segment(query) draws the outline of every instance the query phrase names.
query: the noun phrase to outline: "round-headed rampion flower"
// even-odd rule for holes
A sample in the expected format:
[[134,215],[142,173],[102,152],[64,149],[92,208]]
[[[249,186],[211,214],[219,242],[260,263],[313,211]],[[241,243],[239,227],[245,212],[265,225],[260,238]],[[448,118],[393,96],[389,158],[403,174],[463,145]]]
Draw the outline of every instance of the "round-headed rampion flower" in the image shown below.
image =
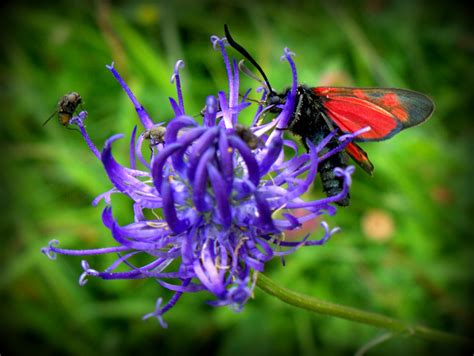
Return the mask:
[[[90,268],[87,261],[81,262],[84,270],[79,283],[84,285],[89,275],[105,279],[129,279],[152,278],[175,294],[164,306],[160,297],[155,310],[144,318],[155,316],[165,328],[162,315],[174,305],[183,293],[209,291],[215,298],[209,303],[216,306],[229,305],[239,311],[252,295],[257,272],[263,272],[265,263],[274,257],[288,254],[303,246],[322,245],[338,228],[331,229],[322,221],[322,237],[317,240],[308,240],[309,234],[300,240],[285,240],[285,231],[299,229],[304,222],[324,214],[333,215],[337,209],[330,204],[346,197],[354,167],[335,168],[336,175],[343,177],[344,187],[340,194],[322,199],[306,201],[302,197],[311,186],[317,175],[319,162],[331,155],[343,150],[354,135],[339,137],[340,146],[328,152],[325,146],[335,135],[334,131],[317,146],[308,141],[308,153],[298,154],[297,143],[282,137],[294,110],[297,81],[296,71],[291,52],[286,49],[282,58],[290,64],[293,80],[285,103],[276,117],[264,124],[259,124],[269,108],[259,105],[247,135],[258,138],[258,147],[248,144],[238,123],[240,112],[251,109],[246,94],[239,98],[239,75],[237,61],[228,59],[224,40],[213,36],[211,40],[215,49],[221,50],[228,76],[229,90],[207,98],[202,114],[202,124],[186,114],[181,89],[179,70],[183,65],[182,61],[177,62],[172,79],[177,89],[177,101],[169,98],[175,115],[166,126],[154,123],[112,65],[107,66],[130,98],[144,127],[143,133],[136,138],[136,126],[132,133],[130,145],[130,168],[119,164],[112,155],[112,145],[124,135],[112,136],[105,144],[101,152],[94,146],[83,124],[88,113],[82,112],[69,122],[78,126],[92,152],[100,159],[114,188],[94,199],[94,206],[103,200],[106,204],[102,216],[104,225],[111,231],[116,246],[89,250],[67,250],[56,247],[58,243],[55,239],[42,251],[52,259],[58,254],[83,256],[105,254],[117,254],[117,260],[102,272]],[[114,218],[110,194],[124,194],[133,201],[134,211],[133,223],[121,227]],[[134,257],[141,254],[149,257],[146,263],[134,263]],[[116,270],[123,266],[128,267],[126,272]],[[299,214],[292,214],[298,208]],[[300,215],[303,208],[306,214]]]

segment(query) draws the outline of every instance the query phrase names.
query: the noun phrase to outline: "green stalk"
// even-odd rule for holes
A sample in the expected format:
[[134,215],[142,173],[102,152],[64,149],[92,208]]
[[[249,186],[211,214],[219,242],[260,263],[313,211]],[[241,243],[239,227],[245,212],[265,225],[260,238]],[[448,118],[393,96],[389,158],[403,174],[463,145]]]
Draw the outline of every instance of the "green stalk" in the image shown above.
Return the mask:
[[320,314],[333,316],[386,329],[401,334],[406,334],[415,336],[429,340],[438,342],[455,344],[463,346],[474,346],[473,341],[461,336],[433,329],[419,325],[415,325],[379,314],[365,311],[358,309],[321,300],[292,291],[278,285],[269,278],[262,274],[259,274],[257,280],[257,286],[262,290],[288,304]]

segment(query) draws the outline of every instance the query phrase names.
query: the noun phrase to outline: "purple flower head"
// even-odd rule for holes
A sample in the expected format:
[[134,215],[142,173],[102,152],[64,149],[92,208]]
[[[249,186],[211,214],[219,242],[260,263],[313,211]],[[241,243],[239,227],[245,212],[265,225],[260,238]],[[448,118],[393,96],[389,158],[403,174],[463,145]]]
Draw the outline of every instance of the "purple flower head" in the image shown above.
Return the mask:
[[[265,263],[276,256],[284,256],[303,246],[322,245],[338,229],[331,229],[323,221],[320,240],[309,240],[309,234],[300,240],[285,240],[285,231],[300,229],[303,223],[324,214],[333,215],[337,209],[330,204],[346,197],[354,167],[336,168],[335,175],[343,177],[344,187],[340,194],[318,200],[304,200],[303,196],[310,188],[317,175],[319,161],[344,149],[353,137],[346,135],[340,138],[340,145],[323,156],[319,154],[334,136],[335,131],[318,145],[308,142],[308,153],[298,154],[298,146],[292,141],[282,137],[294,110],[297,82],[296,71],[291,52],[286,49],[283,58],[290,64],[293,80],[285,104],[278,115],[269,122],[258,125],[267,109],[261,104],[249,129],[244,131],[237,121],[241,112],[252,109],[246,98],[248,93],[239,99],[239,72],[237,62],[227,56],[224,40],[213,36],[211,40],[215,49],[221,50],[228,78],[228,90],[207,97],[202,114],[202,124],[186,113],[181,88],[179,71],[184,65],[183,61],[177,61],[172,78],[177,90],[177,100],[169,99],[175,115],[166,125],[154,123],[112,65],[107,66],[130,98],[145,130],[137,138],[135,126],[130,139],[130,161],[129,168],[117,162],[112,153],[112,147],[124,135],[116,135],[107,140],[101,152],[95,147],[83,125],[88,113],[82,112],[70,122],[77,125],[93,153],[100,159],[114,188],[96,198],[93,203],[105,202],[102,219],[115,241],[114,246],[90,250],[66,250],[57,247],[58,242],[54,240],[42,251],[52,259],[58,254],[87,256],[105,254],[116,254],[116,261],[103,271],[93,270],[85,260],[79,284],[84,285],[90,276],[106,279],[128,279],[153,278],[164,287],[174,292],[174,296],[163,306],[161,297],[157,303],[156,310],[144,317],[156,317],[165,328],[162,315],[173,306],[184,293],[206,291],[214,295],[210,304],[217,306],[228,305],[239,311],[252,296],[257,272],[263,272]],[[120,226],[114,218],[110,194],[124,194],[133,201],[134,215],[132,222],[125,226]],[[135,255],[149,256],[146,263],[136,264]],[[258,139],[258,145],[252,145],[245,139],[250,136]],[[292,213],[297,209],[306,211],[304,215]]]

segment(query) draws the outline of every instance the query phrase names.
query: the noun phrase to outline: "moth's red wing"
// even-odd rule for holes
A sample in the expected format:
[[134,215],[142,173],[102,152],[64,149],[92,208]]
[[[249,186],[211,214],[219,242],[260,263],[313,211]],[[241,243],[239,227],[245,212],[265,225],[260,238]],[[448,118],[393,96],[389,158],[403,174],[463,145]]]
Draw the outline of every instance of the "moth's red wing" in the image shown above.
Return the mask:
[[312,89],[315,94],[321,98],[322,104],[327,115],[344,133],[352,133],[368,126],[372,129],[356,137],[353,141],[381,141],[391,137],[403,129],[422,123],[429,118],[435,108],[432,100],[423,94],[409,90],[386,88],[359,88],[337,87],[317,87]]
[[373,165],[369,159],[367,153],[359,146],[353,142],[349,143],[345,150],[354,161],[369,174],[373,175],[374,166]]

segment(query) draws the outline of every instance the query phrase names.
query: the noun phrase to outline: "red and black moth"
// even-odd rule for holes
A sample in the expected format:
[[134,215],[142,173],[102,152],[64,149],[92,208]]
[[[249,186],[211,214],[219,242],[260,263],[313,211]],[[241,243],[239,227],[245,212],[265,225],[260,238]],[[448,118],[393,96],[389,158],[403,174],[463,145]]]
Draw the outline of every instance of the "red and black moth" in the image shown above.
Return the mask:
[[[301,84],[297,88],[295,109],[289,122],[288,130],[302,138],[303,144],[307,149],[306,138],[316,145],[332,132],[337,129],[338,133],[327,145],[323,154],[336,147],[340,144],[337,139],[341,135],[353,133],[369,126],[370,130],[360,134],[345,148],[345,152],[341,152],[328,158],[321,163],[319,168],[323,189],[328,196],[334,196],[341,192],[343,185],[342,179],[334,175],[334,167],[346,167],[348,163],[347,154],[366,172],[372,175],[374,168],[365,151],[354,142],[375,141],[382,141],[390,138],[402,130],[419,124],[427,120],[431,115],[434,109],[434,102],[424,94],[409,90],[393,88],[362,88],[340,87],[309,87]],[[263,70],[247,51],[232,38],[226,25],[224,27],[226,38],[229,44],[253,64],[262,76],[268,91],[267,104],[272,105],[285,104],[289,89],[282,93],[278,93],[273,90]],[[349,205],[349,195],[335,203],[342,206]]]

